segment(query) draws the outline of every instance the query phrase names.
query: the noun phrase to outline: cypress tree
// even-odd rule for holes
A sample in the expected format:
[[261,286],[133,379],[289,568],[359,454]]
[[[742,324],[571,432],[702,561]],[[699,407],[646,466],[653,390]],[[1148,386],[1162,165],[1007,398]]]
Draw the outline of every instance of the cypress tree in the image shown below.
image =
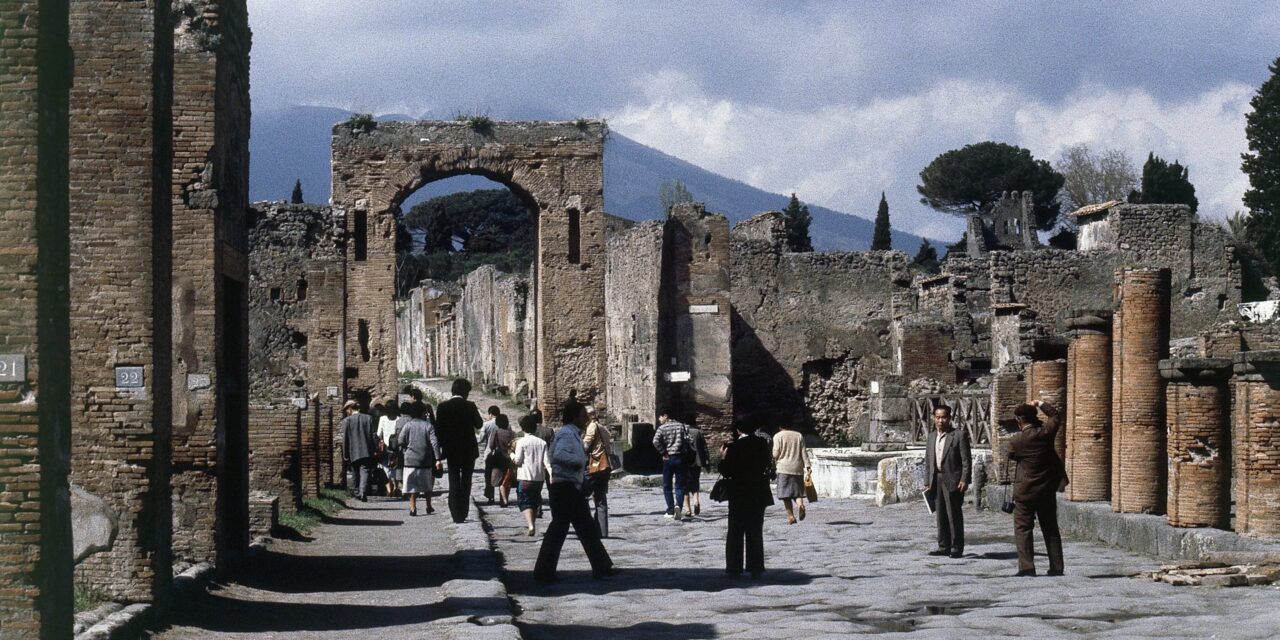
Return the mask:
[[300,179],[297,179],[293,188],[291,196],[291,204],[300,204],[304,202],[302,189]]
[[874,231],[871,246],[871,250],[890,250],[892,245],[888,203],[883,191],[875,221]]
[[[1195,189],[1188,179],[1188,169],[1176,161],[1171,164],[1151,152],[1143,168],[1141,191],[1136,194],[1136,202],[1144,204],[1188,204],[1193,212],[1197,210],[1198,200],[1195,195]],[[1134,201],[1135,194],[1131,193],[1130,200]]]
[[812,217],[807,206],[800,203],[794,192],[787,207],[783,212],[786,223],[788,249],[792,252],[812,252],[813,248],[809,230]]
[[1250,153],[1243,154],[1242,170],[1248,175],[1251,188],[1245,192],[1244,203],[1250,210],[1245,227],[1255,246],[1259,249],[1273,274],[1280,274],[1280,57],[1270,65],[1271,76],[1260,88],[1251,101],[1252,113],[1247,114],[1245,131]]

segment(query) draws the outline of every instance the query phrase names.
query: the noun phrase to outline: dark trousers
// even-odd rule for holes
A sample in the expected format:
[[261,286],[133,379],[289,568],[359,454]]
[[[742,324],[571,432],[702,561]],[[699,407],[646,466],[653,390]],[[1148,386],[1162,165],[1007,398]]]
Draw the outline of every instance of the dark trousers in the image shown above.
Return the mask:
[[350,465],[352,473],[353,492],[356,497],[363,500],[367,497],[369,488],[370,474],[375,461],[371,458],[362,458],[362,459],[351,461]]
[[495,488],[491,481],[492,471],[495,467],[487,458],[484,463],[484,496],[486,500],[492,502],[494,498],[494,492]]
[[936,471],[933,480],[935,513],[937,528],[938,548],[943,549],[948,549],[954,552],[962,552],[965,545],[963,513],[964,492],[956,491],[954,486],[946,487],[940,479]]
[[465,521],[469,511],[472,477],[474,470],[474,462],[456,464],[451,460],[448,464],[449,491],[448,498],[449,507],[452,518],[455,523],[460,523]]
[[592,519],[585,492],[569,482],[550,483],[549,494],[551,521],[546,529],[534,569],[534,576],[546,579],[555,578],[560,554],[568,532],[571,526],[582,545],[594,573],[609,571],[613,564],[602,542],[596,522]]
[[666,514],[677,514],[683,507],[685,488],[687,480],[687,469],[681,456],[673,455],[663,461],[663,492],[666,504]]
[[728,507],[728,530],[726,540],[726,572],[732,575],[740,575],[744,568],[744,541],[745,543],[745,569],[754,575],[764,571],[763,528],[765,507],[756,505],[746,506],[736,505],[734,501],[730,501]]
[[608,486],[611,475],[611,470],[606,470],[587,475],[586,482],[584,489],[591,498],[593,505],[593,516],[597,523],[601,536],[607,538],[609,534],[608,523],[608,507],[607,500]]
[[1018,571],[1035,571],[1033,533],[1035,521],[1038,517],[1049,560],[1049,570],[1055,572],[1063,572],[1064,564],[1062,542],[1058,524],[1056,495],[1050,494],[1030,502],[1015,502],[1013,515],[1015,540],[1019,558]]

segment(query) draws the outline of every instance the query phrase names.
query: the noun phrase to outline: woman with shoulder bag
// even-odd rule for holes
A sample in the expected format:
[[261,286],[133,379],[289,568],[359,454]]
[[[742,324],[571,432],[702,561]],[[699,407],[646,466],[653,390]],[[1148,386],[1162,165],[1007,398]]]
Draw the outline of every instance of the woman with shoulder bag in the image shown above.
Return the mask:
[[763,526],[765,509],[773,503],[768,477],[772,453],[767,442],[754,436],[741,425],[734,424],[732,434],[732,440],[722,448],[719,471],[728,484],[728,528],[726,542],[726,571],[732,579],[738,577],[743,573],[745,552],[745,568],[753,578],[758,578],[764,572]]
[[585,494],[591,497],[594,507],[593,515],[599,527],[601,537],[608,538],[608,515],[607,498],[608,486],[612,471],[612,464],[610,459],[611,445],[611,437],[607,428],[599,424],[594,406],[588,405],[586,409],[590,421],[585,432],[583,442],[588,458]]

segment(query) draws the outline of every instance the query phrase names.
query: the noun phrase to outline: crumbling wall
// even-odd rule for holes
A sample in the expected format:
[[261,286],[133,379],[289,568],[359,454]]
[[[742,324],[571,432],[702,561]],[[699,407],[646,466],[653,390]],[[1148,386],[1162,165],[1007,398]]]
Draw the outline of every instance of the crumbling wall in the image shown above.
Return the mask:
[[847,422],[849,414],[842,412],[834,416],[816,415],[805,405],[802,391],[805,363],[856,357],[862,383],[893,373],[889,326],[895,304],[910,308],[911,284],[907,255],[897,252],[787,253],[784,248],[785,231],[778,213],[765,213],[739,225],[732,231],[731,266],[733,308],[732,347],[735,412],[741,415],[761,413],[811,430],[815,424]]
[[333,423],[342,400],[342,346],[341,326],[345,281],[343,277],[343,217],[328,207],[267,202],[254,204],[249,232],[250,251],[249,330],[250,372],[249,443],[251,453],[250,488],[279,498],[284,508],[296,508],[305,494],[314,494],[320,482],[333,479]]
[[400,374],[409,373],[422,374],[426,368],[426,328],[423,302],[425,291],[419,287],[409,291],[409,298],[396,302],[397,358],[397,369]]
[[606,248],[605,300],[606,328],[606,394],[610,413],[616,418],[636,416],[630,420],[655,424],[658,399],[659,297],[661,286],[664,222],[655,220],[640,223],[611,235]]
[[[534,370],[532,344],[535,320],[530,278],[526,275],[503,274],[487,264],[460,278],[461,287],[454,288],[427,280],[416,292],[424,310],[424,343],[431,343],[431,362],[423,365],[432,375],[468,378],[472,383],[493,385],[501,391],[527,399]],[[592,397],[589,392],[580,396],[586,400]],[[455,294],[446,293],[445,288],[459,291]]]

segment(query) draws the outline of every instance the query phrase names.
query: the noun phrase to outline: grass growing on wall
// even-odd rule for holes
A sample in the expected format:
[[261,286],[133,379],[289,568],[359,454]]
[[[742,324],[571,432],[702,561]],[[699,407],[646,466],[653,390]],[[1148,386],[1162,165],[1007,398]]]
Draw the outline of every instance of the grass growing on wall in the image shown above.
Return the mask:
[[321,524],[327,516],[331,516],[346,508],[344,500],[347,494],[344,489],[323,488],[318,497],[312,497],[304,498],[302,508],[297,511],[288,511],[282,510],[279,515],[279,526],[290,529],[300,534],[308,534],[316,527]]
[[90,587],[76,583],[73,588],[73,604],[75,613],[80,613],[92,610],[104,603],[107,602],[107,598],[100,592]]

